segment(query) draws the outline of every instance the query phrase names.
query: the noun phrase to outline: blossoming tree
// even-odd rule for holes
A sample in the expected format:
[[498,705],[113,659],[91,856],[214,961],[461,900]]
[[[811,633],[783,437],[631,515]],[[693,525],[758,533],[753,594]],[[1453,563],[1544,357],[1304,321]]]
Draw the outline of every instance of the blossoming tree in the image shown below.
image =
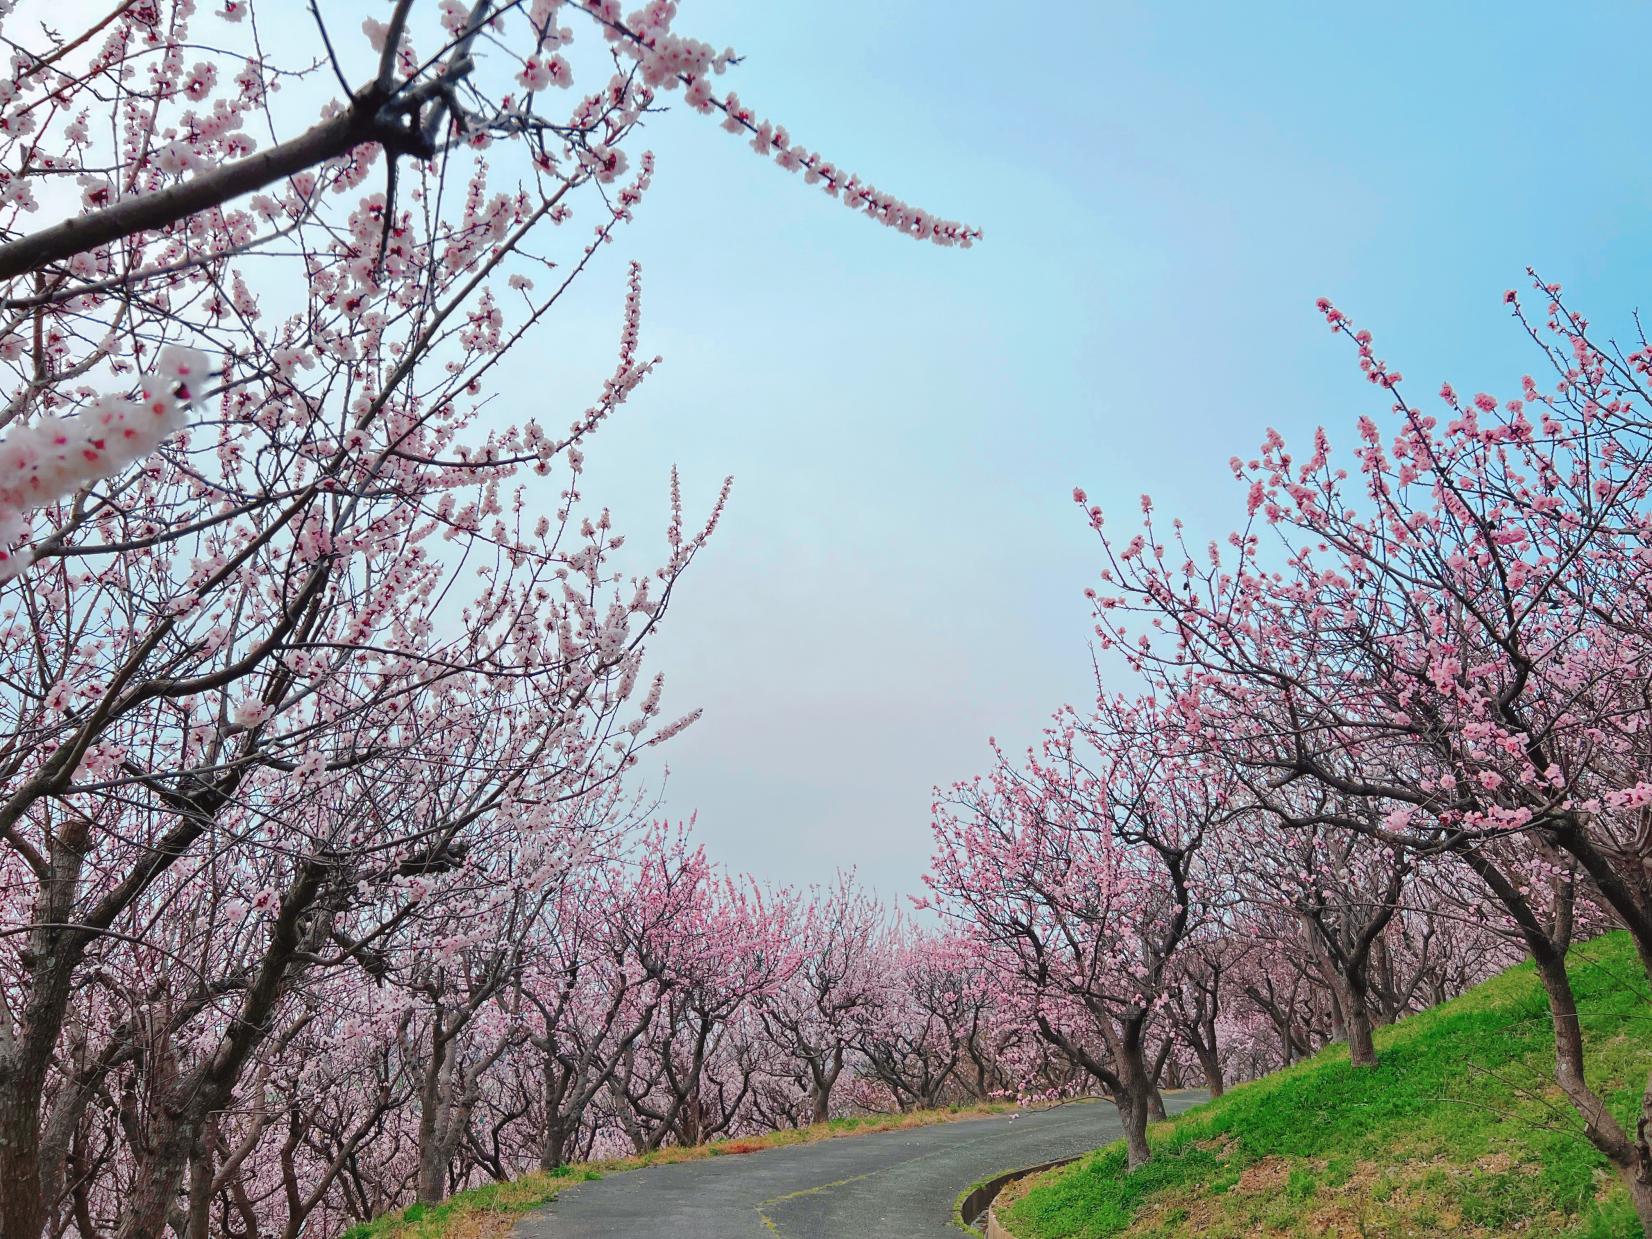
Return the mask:
[[1576,931],[1604,914],[1624,926],[1652,961],[1652,924],[1645,872],[1647,646],[1644,621],[1652,468],[1644,385],[1652,360],[1644,341],[1628,352],[1597,346],[1551,285],[1536,284],[1548,313],[1532,325],[1512,292],[1507,299],[1555,376],[1548,390],[1528,375],[1513,399],[1440,390],[1445,423],[1405,397],[1401,378],[1333,305],[1321,303],[1328,323],[1354,343],[1363,372],[1392,405],[1393,433],[1362,417],[1350,473],[1336,464],[1324,430],[1300,459],[1271,431],[1255,458],[1232,462],[1247,490],[1250,525],[1203,553],[1153,520],[1129,540],[1102,539],[1107,565],[1095,596],[1099,634],[1154,682],[1196,683],[1217,708],[1234,770],[1283,829],[1329,830],[1428,863],[1436,892],[1455,890],[1462,917],[1475,916],[1513,934],[1534,959],[1554,1016],[1557,1080],[1594,1142],[1623,1179],[1641,1217],[1652,1222],[1652,1152],[1643,1122],[1624,1124],[1586,1079],[1584,1047],[1564,957]]
[[1081,723],[1071,712],[1058,717],[1042,748],[1018,768],[1000,752],[993,772],[957,786],[935,805],[936,850],[930,884],[940,902],[974,935],[1008,990],[1018,1015],[1114,1098],[1124,1126],[1132,1168],[1149,1160],[1146,1129],[1157,1086],[1149,1045],[1149,1025],[1164,1004],[1177,952],[1204,915],[1202,849],[1212,829],[1233,813],[1228,781],[1179,744],[1176,715],[1147,699],[1136,701],[1103,696],[1094,717]]
[[[322,4],[305,13],[316,56],[271,29],[299,11],[240,0],[133,0],[64,35],[24,5],[6,8],[9,79],[0,84],[0,463],[0,767],[0,1234],[156,1235],[180,1215],[191,1236],[225,1227],[215,1215],[322,1233],[346,1210],[441,1193],[491,1096],[491,1064],[527,1051],[500,1013],[527,973],[516,942],[474,939],[466,923],[541,924],[582,838],[619,830],[631,814],[615,790],[640,751],[689,722],[662,715],[662,684],[643,673],[644,646],[722,511],[720,495],[691,521],[672,479],[672,516],[656,555],[634,558],[605,510],[582,493],[583,451],[654,365],[639,349],[640,274],[630,272],[611,374],[584,402],[499,415],[486,407],[504,355],[539,328],[645,196],[654,161],[634,143],[641,117],[673,95],[846,204],[916,238],[966,245],[977,234],[902,203],[808,149],[712,83],[734,57],[677,32],[675,4],[399,0],[351,31]],[[365,1091],[318,1079],[315,1109],[293,1075],[305,1049],[344,1035],[321,1011],[344,998],[359,1026],[384,1035]],[[386,1156],[378,1186],[365,1166],[392,1131],[422,1145],[415,1169]],[[409,1064],[422,1062],[413,1132],[403,1129]],[[278,1210],[269,1194],[303,1164],[308,1180]],[[251,1097],[294,1099],[287,1117]]]

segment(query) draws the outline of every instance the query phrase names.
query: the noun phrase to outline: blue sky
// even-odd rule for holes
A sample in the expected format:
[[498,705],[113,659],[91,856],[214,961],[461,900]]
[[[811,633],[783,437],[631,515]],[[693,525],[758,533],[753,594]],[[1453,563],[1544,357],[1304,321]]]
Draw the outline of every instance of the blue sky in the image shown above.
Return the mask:
[[737,478],[728,520],[686,582],[654,653],[668,677],[668,707],[705,706],[704,720],[669,747],[668,811],[699,811],[700,833],[720,859],[779,881],[806,881],[851,864],[886,895],[915,890],[928,856],[928,790],[981,768],[989,735],[1024,746],[1055,707],[1090,693],[1084,588],[1098,566],[1092,537],[1070,501],[1074,484],[1126,520],[1144,491],[1203,535],[1223,532],[1243,501],[1224,464],[1275,426],[1298,437],[1322,422],[1345,444],[1354,417],[1383,407],[1312,307],[1325,294],[1358,318],[1421,395],[1448,378],[1461,389],[1511,393],[1532,358],[1500,301],[1529,263],[1559,282],[1602,328],[1624,329],[1652,275],[1643,75],[1652,10],[1632,5],[1056,5],[1037,8],[945,2],[691,0],[678,25],[747,57],[728,83],[804,143],[910,201],[985,227],[986,242],[968,253],[915,244],[858,219],[680,108],[652,124],[661,163],[650,198],[563,323],[513,366],[504,402],[530,405],[548,394],[576,409],[610,361],[626,257],[645,264],[644,348],[667,363],[593,447],[590,487],[645,547],[664,525],[666,469],[679,464],[689,496],[709,501],[725,472]]

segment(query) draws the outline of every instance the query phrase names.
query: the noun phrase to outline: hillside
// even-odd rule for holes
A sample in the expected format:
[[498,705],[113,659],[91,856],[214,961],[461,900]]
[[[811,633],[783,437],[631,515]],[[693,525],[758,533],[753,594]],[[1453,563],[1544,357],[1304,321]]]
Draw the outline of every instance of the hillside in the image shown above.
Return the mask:
[[[1334,1236],[1366,1239],[1437,1234],[1479,1237],[1527,1235],[1573,1239],[1625,1239],[1643,1234],[1623,1193],[1554,1085],[1550,1023],[1542,991],[1529,964],[1494,977],[1458,999],[1378,1032],[1379,1067],[1355,1072],[1340,1045],[1291,1068],[1247,1085],[1152,1130],[1154,1162],[1126,1178],[1122,1143],[1043,1177],[1000,1215],[1019,1239],[1100,1239],[1105,1236]],[[1625,1121],[1635,1114],[1652,1057],[1647,982],[1626,935],[1612,934],[1575,948],[1571,963],[1597,1086]]]

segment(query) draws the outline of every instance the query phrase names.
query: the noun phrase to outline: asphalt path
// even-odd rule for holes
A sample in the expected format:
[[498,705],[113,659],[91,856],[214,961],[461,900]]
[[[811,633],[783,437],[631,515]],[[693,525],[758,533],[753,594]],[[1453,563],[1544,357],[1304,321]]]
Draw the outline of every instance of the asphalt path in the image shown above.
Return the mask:
[[[657,1235],[680,1239],[915,1239],[959,1239],[960,1232],[949,1223],[957,1195],[978,1180],[1012,1169],[1037,1165],[1090,1150],[1122,1135],[1114,1107],[1104,1102],[1083,1102],[1007,1116],[957,1121],[624,1172],[565,1188],[557,1200],[518,1224],[516,1239],[615,1239]],[[1167,1096],[1166,1105],[1173,1113],[1204,1100],[1201,1093]]]

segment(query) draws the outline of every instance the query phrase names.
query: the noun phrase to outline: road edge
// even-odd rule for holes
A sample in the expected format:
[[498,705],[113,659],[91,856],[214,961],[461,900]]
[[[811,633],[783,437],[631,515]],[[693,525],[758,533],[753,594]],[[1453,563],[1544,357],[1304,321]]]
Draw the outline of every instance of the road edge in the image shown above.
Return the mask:
[[1015,1182],[1071,1163],[1088,1154],[1081,1153],[1075,1155],[1032,1166],[1009,1170],[976,1183],[960,1194],[955,1203],[952,1220],[954,1225],[963,1230],[974,1232],[978,1221],[985,1217],[987,1222],[986,1233],[989,1239],[1014,1239],[995,1219],[992,1206],[1001,1192]]

